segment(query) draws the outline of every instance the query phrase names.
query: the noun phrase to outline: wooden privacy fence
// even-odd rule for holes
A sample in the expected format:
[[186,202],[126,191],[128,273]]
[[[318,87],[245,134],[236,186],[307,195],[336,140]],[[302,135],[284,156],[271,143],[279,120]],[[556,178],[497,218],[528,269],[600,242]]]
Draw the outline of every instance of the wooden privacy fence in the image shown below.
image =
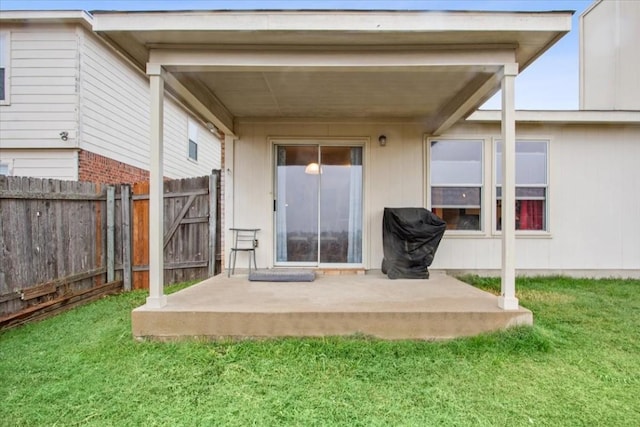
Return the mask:
[[[173,283],[213,276],[220,272],[220,257],[218,241],[219,231],[219,215],[218,202],[220,195],[219,172],[208,176],[180,180],[166,181],[164,185],[164,234],[163,238],[164,256],[164,283]],[[133,184],[133,289],[147,289],[149,284],[149,182]]]
[[[105,186],[90,183],[0,176],[0,328],[16,325],[32,319],[37,319],[120,290],[148,288],[148,193],[148,183],[133,184],[133,194],[129,185]],[[165,283],[209,277],[220,272],[219,235],[219,170],[210,176],[165,182],[164,206],[165,226]]]

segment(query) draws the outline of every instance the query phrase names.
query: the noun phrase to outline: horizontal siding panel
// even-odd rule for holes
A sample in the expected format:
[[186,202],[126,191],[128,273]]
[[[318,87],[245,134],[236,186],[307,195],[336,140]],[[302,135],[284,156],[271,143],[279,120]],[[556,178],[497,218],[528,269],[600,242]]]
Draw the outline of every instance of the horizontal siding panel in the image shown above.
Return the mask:
[[181,178],[195,176],[208,175],[212,169],[220,169],[220,152],[221,146],[218,140],[200,122],[196,121],[198,128],[198,161],[196,162],[188,158],[188,124],[189,116],[187,112],[174,101],[169,98],[165,102],[165,175],[174,178]]
[[14,88],[18,86],[71,86],[75,88],[76,82],[75,73],[68,76],[53,76],[49,75],[45,76],[12,76],[11,81],[11,87]]
[[[11,104],[1,107],[0,120],[0,143],[3,148],[66,148],[75,147],[77,143],[76,136],[78,128],[77,112],[78,102],[77,86],[78,66],[78,37],[75,26],[48,25],[14,28],[9,27],[11,34],[11,79],[9,87],[11,95]],[[63,131],[69,132],[69,141],[62,141],[59,133]]]
[[77,150],[72,149],[70,150],[6,150],[0,151],[0,158],[3,156],[8,156],[16,158],[33,159],[77,159]]
[[29,139],[2,139],[2,149],[54,149],[58,150],[62,148],[64,149],[75,148],[75,143],[72,139],[65,142],[60,139],[59,135],[55,135],[57,136],[46,139],[37,139],[33,138]]
[[118,127],[114,122],[104,115],[99,122],[96,118],[86,116],[83,125],[83,129],[84,131],[97,136],[102,134],[104,136],[103,140],[111,141],[117,145],[120,142],[125,143],[125,141],[134,142],[148,138],[149,133],[136,132],[130,132],[126,129],[122,127]]
[[70,86],[58,86],[54,85],[40,86],[16,86],[12,85],[11,90],[12,97],[18,95],[36,95],[40,96],[53,95],[61,95],[76,94],[76,88],[75,84]]
[[31,58],[27,59],[18,59],[12,60],[11,65],[12,69],[27,68],[75,68],[77,63],[76,59],[42,59]]
[[[2,140],[2,147],[5,148],[5,140],[30,140],[34,141],[52,139],[62,142],[58,133],[65,128],[60,127],[56,129],[46,130],[35,130],[31,129],[21,130],[6,130],[4,127],[5,122],[1,124],[3,125],[0,129],[0,140]],[[70,139],[67,143],[71,142]]]
[[60,60],[72,59],[75,61],[77,53],[77,49],[63,50],[59,49],[51,50],[17,50],[13,49],[11,57],[12,57],[12,61],[16,61],[24,59],[31,59],[35,57],[42,59],[53,59],[57,61]]
[[68,159],[64,158],[48,157],[29,157],[17,159],[14,160],[14,167],[29,168],[36,168],[41,167],[44,161],[46,160],[48,167],[55,168],[68,168],[70,163]]
[[13,176],[26,176],[38,178],[47,178],[65,180],[76,180],[76,174],[67,168],[59,167],[60,168],[50,167],[46,164],[42,164],[41,166],[28,168],[18,167],[14,167]]
[[41,178],[48,178],[74,180],[77,179],[77,150],[0,150],[0,160],[5,163],[9,164],[12,175],[17,176],[29,176]]
[[77,51],[77,39],[75,35],[67,40],[54,40],[42,39],[34,40],[23,40],[15,38],[12,32],[12,49],[14,52],[19,51],[48,50],[72,50]]
[[114,147],[119,147],[119,151],[118,156],[123,158],[132,159],[138,158],[138,161],[144,164],[148,164],[149,148],[149,144],[142,144],[138,141],[118,135],[110,135],[103,132],[96,131],[96,128],[92,128],[84,134],[82,144],[90,144],[100,151],[100,154],[114,150]]
[[[77,115],[75,111],[62,111],[64,112],[48,111],[45,110],[40,112],[39,116],[40,120],[51,122],[72,122],[75,124]],[[12,110],[14,111],[2,111],[1,115],[3,122],[2,127],[4,128],[7,122],[26,122],[30,123],[39,120],[30,115],[28,115],[23,112]]]
[[81,91],[82,148],[95,153],[145,169],[149,168],[149,141],[150,121],[149,88],[147,79],[129,66],[123,60],[90,34],[84,33],[81,60],[82,60]]
[[[17,103],[12,98],[12,105],[3,107],[2,113],[0,116],[0,120],[4,118],[5,114],[16,113],[37,113],[60,112],[76,112],[76,107],[75,103],[32,103],[34,104]],[[40,115],[33,115],[25,114],[24,117],[37,120]]]
[[140,102],[140,100],[132,101],[129,103],[124,102],[123,97],[114,96],[101,90],[99,86],[86,86],[84,98],[85,104],[93,107],[94,111],[109,113],[119,117],[120,119],[130,121],[144,121],[148,123],[150,115],[149,111],[150,107],[148,102]]
[[48,29],[45,27],[40,27],[27,30],[15,29],[11,29],[11,35],[12,45],[14,42],[27,41],[44,41],[48,42],[67,41],[77,41],[77,37],[74,29],[63,29],[59,27],[52,29]]
[[72,120],[66,121],[52,121],[52,122],[40,120],[32,121],[17,121],[7,120],[2,123],[2,131],[25,130],[36,130],[59,129],[71,129],[75,127],[75,120]]
[[102,126],[107,125],[112,127],[120,132],[125,132],[132,137],[148,139],[150,130],[149,120],[145,117],[140,119],[138,123],[132,122],[130,118],[134,115],[128,117],[120,111],[116,112],[112,110],[113,106],[107,109],[101,109],[99,105],[95,104],[86,104],[83,110],[86,119],[84,125],[99,124]]
[[77,95],[73,94],[69,94],[63,95],[64,94],[50,95],[45,97],[41,95],[27,94],[18,94],[14,95],[12,94],[11,102],[13,107],[13,104],[35,104],[46,103],[71,104],[75,105],[77,100]]
[[[124,95],[128,95],[129,101],[137,105],[148,107],[150,98],[149,93],[149,85],[146,79],[134,72],[130,70],[133,75],[122,74],[122,69],[118,72],[113,72],[107,69],[104,64],[85,63],[82,70],[87,72],[83,75],[85,84],[93,86],[100,90],[103,95],[107,95],[117,100]],[[122,86],[124,82],[129,91],[124,93]]]
[[16,68],[12,66],[11,75],[12,80],[17,77],[74,77],[74,79],[77,75],[76,67],[62,68]]

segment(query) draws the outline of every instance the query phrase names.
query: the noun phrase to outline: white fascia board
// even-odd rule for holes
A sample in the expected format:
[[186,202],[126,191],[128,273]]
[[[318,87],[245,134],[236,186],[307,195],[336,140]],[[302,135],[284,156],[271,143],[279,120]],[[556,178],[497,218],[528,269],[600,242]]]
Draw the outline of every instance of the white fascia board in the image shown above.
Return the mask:
[[200,50],[178,49],[152,49],[150,53],[149,62],[159,64],[165,67],[177,67],[182,71],[205,71],[209,68],[220,70],[232,70],[236,67],[251,67],[257,70],[278,67],[301,67],[308,70],[316,67],[321,70],[328,67],[372,71],[410,68],[416,70],[423,66],[427,69],[434,66],[469,67],[491,73],[494,68],[513,61],[513,49],[472,49],[452,51],[440,50],[414,51],[397,50],[393,51],[296,51],[254,49],[256,50]]
[[464,11],[448,12],[434,11],[412,12],[387,11],[199,11],[190,12],[95,12],[94,17],[94,31],[290,31],[407,32],[480,31],[484,32],[497,31],[540,32],[538,31],[570,31],[572,11],[546,12],[486,12]]
[[79,23],[90,29],[93,27],[93,19],[92,15],[85,11],[79,10],[74,11],[3,11],[0,15],[0,23],[10,23],[14,22],[19,23]]
[[[557,110],[518,110],[515,116],[516,122],[547,123],[566,123],[589,124],[605,124],[609,123],[636,124],[640,125],[640,111],[606,111],[584,110],[569,110],[565,111]],[[475,123],[497,123],[501,121],[501,112],[498,110],[478,110],[469,116],[465,121]]]

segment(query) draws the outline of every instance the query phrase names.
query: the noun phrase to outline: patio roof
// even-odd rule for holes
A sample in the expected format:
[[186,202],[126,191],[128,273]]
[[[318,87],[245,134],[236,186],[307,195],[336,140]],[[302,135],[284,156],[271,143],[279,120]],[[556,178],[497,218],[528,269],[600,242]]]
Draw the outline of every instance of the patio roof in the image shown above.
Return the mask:
[[517,64],[520,72],[570,30],[572,12],[432,12],[363,11],[192,11],[188,12],[93,12],[93,29],[144,70],[149,63],[163,67],[167,88],[227,134],[233,134],[235,119],[265,117],[281,118],[304,117],[410,118],[421,120],[431,133],[441,133],[461,118],[468,116],[499,89],[504,64]]
[[492,12],[359,12],[350,11],[226,12],[172,12],[130,13],[98,12],[94,14],[93,30],[149,75],[151,100],[150,237],[150,294],[146,306],[157,309],[167,304],[163,281],[163,256],[160,238],[163,234],[163,96],[167,89],[225,134],[225,217],[227,230],[233,225],[233,193],[234,142],[238,137],[235,127],[239,118],[315,118],[342,117],[379,119],[401,117],[422,121],[426,133],[437,136],[471,113],[498,90],[502,88],[503,192],[502,220],[505,225],[502,230],[502,287],[497,306],[505,310],[519,310],[515,293],[515,76],[571,29],[571,12],[498,13]]

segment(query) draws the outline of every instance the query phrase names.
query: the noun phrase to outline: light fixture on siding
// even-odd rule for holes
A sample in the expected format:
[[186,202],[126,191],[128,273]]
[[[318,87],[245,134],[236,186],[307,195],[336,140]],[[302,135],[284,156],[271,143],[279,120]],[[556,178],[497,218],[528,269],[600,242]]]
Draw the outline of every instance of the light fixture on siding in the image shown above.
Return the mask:
[[380,135],[378,139],[380,147],[381,146],[386,146],[387,141],[387,137],[384,135]]

